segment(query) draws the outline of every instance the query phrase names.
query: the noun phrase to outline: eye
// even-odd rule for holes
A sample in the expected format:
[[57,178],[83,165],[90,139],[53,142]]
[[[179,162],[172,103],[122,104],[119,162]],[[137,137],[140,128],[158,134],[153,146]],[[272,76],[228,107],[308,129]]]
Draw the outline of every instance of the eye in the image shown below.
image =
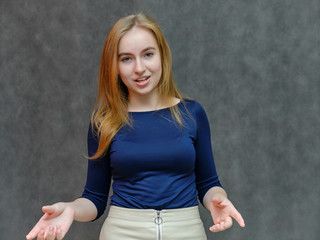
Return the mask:
[[145,55],[146,58],[150,58],[155,54],[152,52],[147,52]]
[[124,62],[128,62],[132,59],[129,57],[124,57],[120,59],[122,60],[120,61]]

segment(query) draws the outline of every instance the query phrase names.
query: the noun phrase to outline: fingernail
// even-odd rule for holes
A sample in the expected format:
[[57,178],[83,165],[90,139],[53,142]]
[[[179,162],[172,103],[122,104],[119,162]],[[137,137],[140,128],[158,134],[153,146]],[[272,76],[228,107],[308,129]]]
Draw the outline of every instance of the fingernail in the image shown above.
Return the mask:
[[52,232],[53,232],[54,228],[53,226],[50,226],[49,231]]

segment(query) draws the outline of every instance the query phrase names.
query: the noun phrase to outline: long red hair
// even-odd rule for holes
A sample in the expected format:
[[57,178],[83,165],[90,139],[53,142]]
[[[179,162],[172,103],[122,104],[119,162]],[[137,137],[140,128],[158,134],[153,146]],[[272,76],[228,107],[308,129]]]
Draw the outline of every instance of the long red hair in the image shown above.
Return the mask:
[[[95,159],[103,156],[107,150],[113,138],[123,125],[131,124],[128,113],[128,91],[126,87],[122,82],[118,74],[118,48],[119,42],[124,35],[135,26],[146,28],[153,33],[157,41],[161,56],[162,70],[162,74],[157,88],[159,93],[160,99],[164,102],[173,97],[179,98],[184,104],[182,96],[175,84],[172,72],[172,62],[170,49],[162,32],[155,20],[143,13],[135,15],[130,15],[120,19],[114,24],[109,33],[105,42],[101,58],[100,66],[98,95],[91,119],[92,128],[99,139],[99,145],[95,154],[89,159]],[[177,105],[170,107],[171,113],[179,125],[182,126],[182,117]]]

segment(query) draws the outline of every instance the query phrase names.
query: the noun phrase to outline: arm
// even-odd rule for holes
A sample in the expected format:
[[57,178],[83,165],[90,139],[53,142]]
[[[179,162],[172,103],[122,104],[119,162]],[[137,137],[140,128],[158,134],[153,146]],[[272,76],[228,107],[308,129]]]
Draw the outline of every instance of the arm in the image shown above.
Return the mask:
[[[56,238],[59,240],[63,239],[74,220],[84,222],[91,221],[96,219],[103,214],[106,206],[111,179],[111,176],[109,164],[109,159],[106,153],[106,157],[98,160],[88,160],[88,169],[86,186],[81,198],[79,198],[72,202],[61,202],[48,206],[44,206],[41,210],[45,213],[42,217],[26,237],[28,239],[34,239],[36,236],[38,240],[45,240],[43,239],[51,240]],[[88,153],[91,157],[95,152],[98,145],[98,141],[96,137],[92,132],[90,126],[88,134]]]
[[218,178],[218,175],[216,170],[212,152],[210,129],[209,123],[205,111],[200,105],[196,115],[197,129],[197,135],[195,144],[196,154],[196,167],[195,171],[196,175],[197,188],[199,193],[199,198],[203,205],[210,211],[214,224],[210,229],[211,231],[215,232],[222,231],[232,226],[232,217],[238,222],[241,227],[245,227],[244,221],[239,213],[228,198],[226,192],[222,187]]
[[74,212],[74,220],[81,222],[88,222],[93,220],[96,219],[97,215],[98,214],[97,209],[93,203],[89,200],[85,198],[79,198],[72,202],[68,203],[61,203],[64,204],[68,207],[72,208]]
[[97,214],[97,210],[94,204],[90,200],[83,198],[79,198],[72,202],[61,202],[54,204],[50,206],[46,206],[42,207],[42,211],[45,212],[43,216],[25,238],[29,239],[33,239],[37,237],[39,240],[44,239],[55,239],[55,237],[59,240],[63,239],[63,238],[69,229],[71,225],[74,220],[83,222],[92,220],[96,218]]

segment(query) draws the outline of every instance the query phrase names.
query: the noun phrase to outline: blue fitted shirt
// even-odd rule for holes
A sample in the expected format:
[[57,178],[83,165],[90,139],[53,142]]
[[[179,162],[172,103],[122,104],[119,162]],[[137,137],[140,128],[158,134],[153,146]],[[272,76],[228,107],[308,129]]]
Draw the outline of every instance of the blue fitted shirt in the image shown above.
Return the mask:
[[[138,112],[130,112],[129,115],[132,120],[132,127],[126,125],[120,129],[113,139],[105,156],[98,160],[88,160],[88,169],[86,185],[82,197],[91,200],[97,208],[98,212],[97,219],[102,215],[106,207],[111,180],[113,178],[111,204],[119,207],[145,209],[154,209],[158,210],[190,207],[198,205],[198,197],[201,203],[205,194],[212,186],[221,186],[216,170],[212,153],[210,131],[208,120],[205,111],[198,102],[191,100],[186,100],[185,105],[181,102],[177,105],[181,111],[184,124],[182,128],[173,119],[169,108],[154,111]],[[92,131],[90,125],[88,133],[88,153],[90,157],[96,152],[98,145],[98,138]]]

